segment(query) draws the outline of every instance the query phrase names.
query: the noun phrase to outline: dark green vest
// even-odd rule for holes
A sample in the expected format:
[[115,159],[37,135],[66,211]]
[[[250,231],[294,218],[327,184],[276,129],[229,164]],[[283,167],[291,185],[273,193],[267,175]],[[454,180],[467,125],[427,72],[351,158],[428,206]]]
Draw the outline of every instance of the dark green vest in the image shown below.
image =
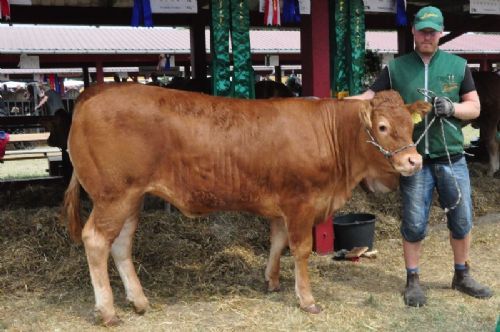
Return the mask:
[[[390,61],[388,65],[391,83],[391,88],[398,91],[406,103],[412,103],[418,100],[424,100],[424,96],[418,92],[416,88],[426,88],[432,91],[438,96],[446,96],[454,102],[460,102],[459,90],[464,77],[466,60],[457,56],[438,50],[431,59],[430,63],[426,66],[416,52],[402,56]],[[440,121],[436,119],[424,138],[420,142],[417,147],[420,154],[433,158],[447,156],[442,136]],[[450,154],[463,153],[463,144],[462,121],[453,117],[447,119],[453,126],[443,121],[446,141]],[[430,111],[425,120],[415,125],[413,139],[417,140],[423,132],[427,123],[434,117],[434,113]]]

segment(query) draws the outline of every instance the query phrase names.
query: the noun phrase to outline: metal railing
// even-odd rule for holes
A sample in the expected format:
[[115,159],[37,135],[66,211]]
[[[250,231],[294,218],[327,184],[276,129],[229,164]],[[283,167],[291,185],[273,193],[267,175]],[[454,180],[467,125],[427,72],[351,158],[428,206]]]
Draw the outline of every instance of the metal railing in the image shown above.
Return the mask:
[[[18,101],[4,100],[5,110],[7,110],[10,116],[23,115],[35,115],[35,105],[33,101]],[[62,101],[65,107],[68,112],[72,113],[75,103],[75,99],[67,98],[63,98]],[[47,115],[47,111],[43,108],[39,113],[36,113],[36,115]]]

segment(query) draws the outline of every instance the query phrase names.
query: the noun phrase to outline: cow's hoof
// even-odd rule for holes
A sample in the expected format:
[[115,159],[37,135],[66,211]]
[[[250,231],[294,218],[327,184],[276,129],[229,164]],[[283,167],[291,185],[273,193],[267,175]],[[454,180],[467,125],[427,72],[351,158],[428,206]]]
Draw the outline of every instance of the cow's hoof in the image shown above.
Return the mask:
[[275,287],[268,287],[267,291],[272,293],[273,292],[280,292],[281,290],[280,286],[279,285]]
[[95,324],[97,325],[101,325],[105,327],[111,327],[118,326],[122,324],[122,320],[120,319],[116,316],[111,317],[107,319],[105,319],[102,317],[97,316],[96,318],[95,316]]
[[103,314],[100,310],[96,309],[94,309],[94,316],[95,324],[98,325],[102,325],[106,327],[119,326],[122,322],[115,313],[113,313]]
[[135,312],[138,314],[142,315],[145,314],[145,313],[149,307],[148,301],[145,298],[145,301],[140,301],[132,302],[133,307]]
[[279,281],[268,280],[267,283],[267,291],[270,292],[280,292],[281,290]]
[[122,320],[117,317],[118,316],[113,316],[113,317],[107,320],[103,321],[103,325],[106,327],[111,327],[118,326],[122,324]]
[[321,311],[322,310],[321,307],[315,304],[312,304],[306,307],[301,307],[302,310],[308,313],[315,314],[319,314]]

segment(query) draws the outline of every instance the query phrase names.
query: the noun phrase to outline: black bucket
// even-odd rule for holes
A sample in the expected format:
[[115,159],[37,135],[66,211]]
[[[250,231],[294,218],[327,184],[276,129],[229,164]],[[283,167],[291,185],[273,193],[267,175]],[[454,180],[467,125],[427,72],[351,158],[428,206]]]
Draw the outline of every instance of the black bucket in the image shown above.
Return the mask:
[[355,213],[353,214],[339,215],[334,217],[334,233],[335,237],[334,242],[334,250],[337,251],[343,249],[350,250],[354,247],[369,247],[369,251],[373,249],[374,234],[375,226],[375,217],[373,214],[361,213]]

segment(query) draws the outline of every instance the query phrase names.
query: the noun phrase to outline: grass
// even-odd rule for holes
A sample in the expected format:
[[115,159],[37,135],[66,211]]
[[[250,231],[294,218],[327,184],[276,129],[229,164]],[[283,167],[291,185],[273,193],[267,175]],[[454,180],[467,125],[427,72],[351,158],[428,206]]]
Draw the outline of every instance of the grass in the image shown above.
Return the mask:
[[0,179],[18,179],[36,177],[48,176],[48,162],[45,158],[43,159],[37,159],[15,160],[5,160],[4,163],[0,164]]

